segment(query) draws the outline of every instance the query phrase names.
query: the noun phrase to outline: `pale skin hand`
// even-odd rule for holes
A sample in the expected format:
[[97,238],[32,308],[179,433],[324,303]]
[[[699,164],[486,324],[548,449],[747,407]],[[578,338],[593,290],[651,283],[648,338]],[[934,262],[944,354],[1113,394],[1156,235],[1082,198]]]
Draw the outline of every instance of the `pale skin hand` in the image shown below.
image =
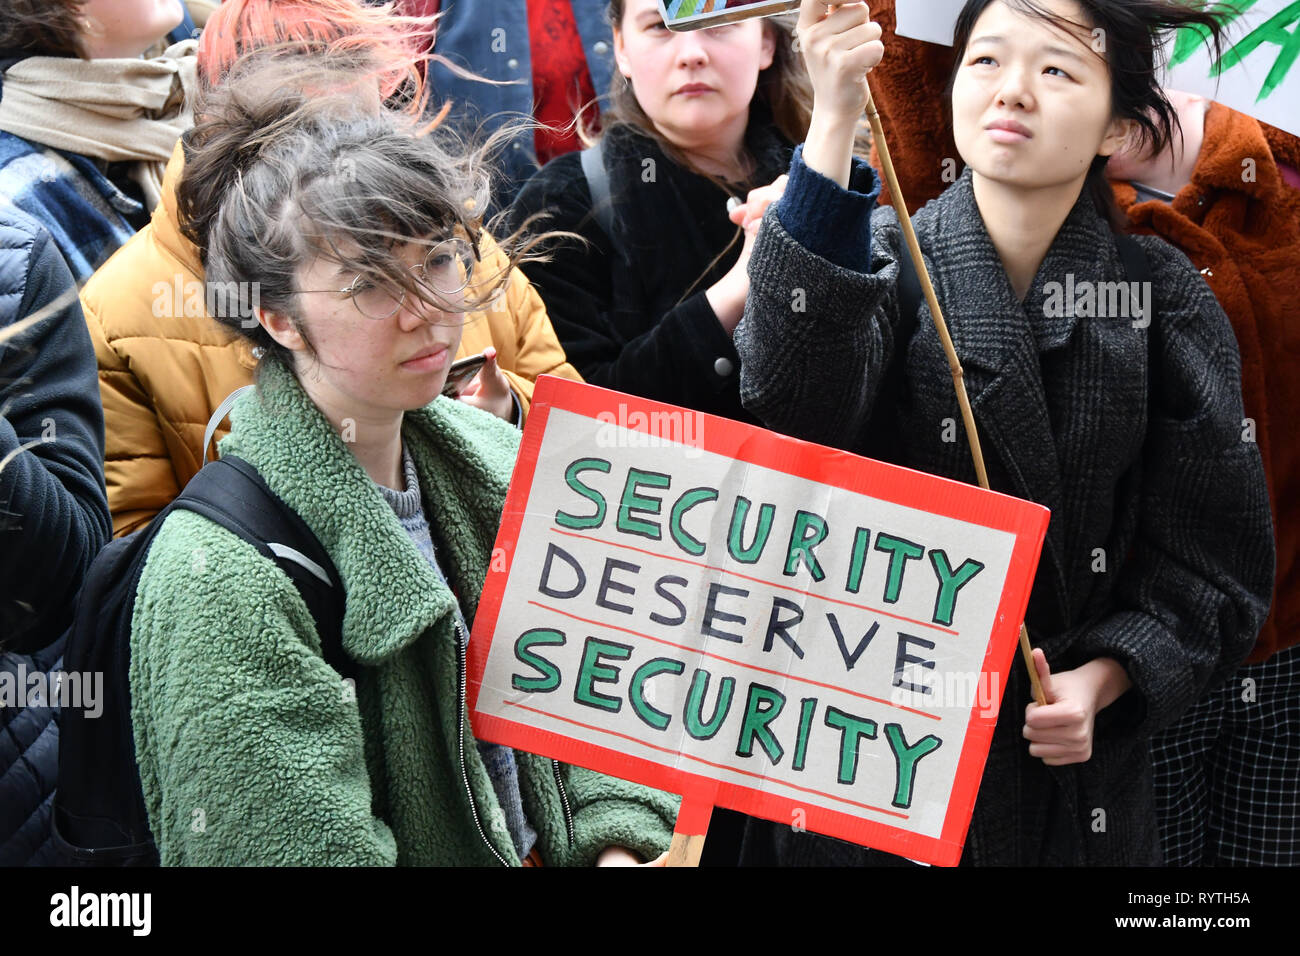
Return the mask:
[[862,2],[836,4],[821,0],[803,0],[800,10],[797,35],[814,92],[814,107],[808,136],[804,144],[803,159],[809,168],[847,188],[852,167],[852,152],[858,124],[870,99],[867,75],[884,57],[881,26],[871,21],[868,5]]
[[748,265],[764,213],[770,204],[780,199],[789,177],[782,175],[769,185],[752,190],[747,194],[746,202],[729,211],[730,221],[744,229],[744,238],[740,257],[728,272],[704,293],[719,321],[728,334],[733,333],[743,315],[744,305],[749,289]]
[[1027,706],[1023,735],[1030,743],[1029,752],[1051,767],[1086,762],[1092,755],[1094,724],[1097,713],[1112,703],[1133,685],[1122,665],[1111,657],[1099,657],[1077,668],[1052,675],[1042,649],[1034,649],[1033,658],[1047,701],[1046,705],[1032,703]]
[[668,855],[667,850],[654,860],[647,862],[642,862],[638,856],[625,848],[621,847],[607,847],[599,856],[595,865],[599,867],[604,866],[629,866],[664,867]]
[[483,352],[487,357],[487,361],[479,372],[462,390],[457,398],[465,403],[489,412],[508,422],[513,418],[515,407],[509,382],[496,364],[496,348],[490,347]]

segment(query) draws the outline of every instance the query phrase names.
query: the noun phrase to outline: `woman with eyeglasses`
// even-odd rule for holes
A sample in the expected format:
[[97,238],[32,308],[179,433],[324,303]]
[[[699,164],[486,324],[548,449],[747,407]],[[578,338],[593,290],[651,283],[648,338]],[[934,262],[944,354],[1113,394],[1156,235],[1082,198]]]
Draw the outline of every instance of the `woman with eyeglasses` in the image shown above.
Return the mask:
[[440,395],[470,311],[483,309],[509,280],[509,271],[479,276],[473,253],[482,231],[472,212],[487,196],[487,174],[480,160],[440,134],[424,134],[392,113],[350,109],[343,85],[321,73],[321,63],[289,59],[237,76],[209,104],[196,141],[236,166],[237,178],[209,223],[208,281],[261,290],[223,323],[264,351],[255,392],[239,398],[221,451],[250,463],[279,498],[300,516],[337,568],[346,596],[341,650],[357,669],[351,685],[325,660],[321,639],[297,590],[276,564],[203,515],[177,510],[163,518],[139,583],[131,634],[132,727],[149,824],[163,865],[625,865],[657,860],[670,842],[677,798],[472,738],[466,713],[465,654],[518,444],[518,429],[484,411]]

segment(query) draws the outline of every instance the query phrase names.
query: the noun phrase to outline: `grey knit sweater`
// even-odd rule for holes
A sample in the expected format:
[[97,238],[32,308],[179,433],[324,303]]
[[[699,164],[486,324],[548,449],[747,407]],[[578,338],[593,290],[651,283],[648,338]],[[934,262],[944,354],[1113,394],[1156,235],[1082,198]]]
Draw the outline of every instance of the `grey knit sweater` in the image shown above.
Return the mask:
[[[506,823],[520,858],[526,857],[537,842],[537,834],[527,820],[520,791],[517,766],[513,752],[509,747],[483,742],[476,743],[506,818]],[[403,445],[402,456],[405,490],[400,492],[381,485],[377,487],[398,518],[399,523],[443,582],[447,583],[446,575],[438,564],[429,522],[424,511],[418,477],[413,459]],[[465,635],[471,633],[462,616],[461,621]],[[457,605],[455,613],[460,617],[461,611]]]

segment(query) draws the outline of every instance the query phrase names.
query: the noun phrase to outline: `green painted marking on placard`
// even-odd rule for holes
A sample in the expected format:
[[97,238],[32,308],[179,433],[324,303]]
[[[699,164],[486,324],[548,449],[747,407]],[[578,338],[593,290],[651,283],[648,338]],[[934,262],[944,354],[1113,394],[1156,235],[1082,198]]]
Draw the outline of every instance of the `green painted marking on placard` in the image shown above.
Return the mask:
[[[1211,67],[1210,76],[1217,77],[1238,66],[1265,44],[1279,46],[1277,58],[1265,77],[1255,101],[1260,102],[1272,95],[1286,80],[1300,55],[1300,0],[1289,4],[1260,24],[1230,48]],[[1209,33],[1203,26],[1188,26],[1179,31],[1170,60],[1171,68],[1187,62],[1208,39]],[[1225,26],[1239,20],[1244,13],[1254,6],[1257,0],[1238,0],[1236,12],[1228,14],[1221,18]]]
[[916,764],[921,758],[939,748],[943,741],[932,734],[924,737],[914,744],[908,745],[900,724],[892,723],[885,726],[884,731],[896,761],[897,772],[896,779],[896,791],[892,802],[894,806],[905,809],[910,807],[913,795],[914,777]]
[[719,683],[718,699],[715,705],[713,716],[706,722],[703,717],[704,700],[712,674],[701,668],[695,671],[689,691],[687,703],[684,713],[685,724],[688,734],[697,740],[709,740],[718,733],[729,711],[736,683],[733,677],[723,677]]

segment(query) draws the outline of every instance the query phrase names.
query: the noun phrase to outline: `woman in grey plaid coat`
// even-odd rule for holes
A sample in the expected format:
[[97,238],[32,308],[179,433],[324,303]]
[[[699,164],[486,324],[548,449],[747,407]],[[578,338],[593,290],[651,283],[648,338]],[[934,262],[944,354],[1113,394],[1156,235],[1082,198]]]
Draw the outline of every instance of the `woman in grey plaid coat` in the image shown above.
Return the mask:
[[[953,95],[954,130],[967,170],[942,196],[915,216],[916,229],[965,374],[993,488],[1044,504],[1053,512],[1026,618],[1049,703],[1029,706],[1028,677],[1018,665],[1006,691],[966,844],[963,863],[1037,865],[1158,864],[1148,740],[1243,660],[1269,607],[1274,566],[1270,514],[1259,454],[1243,422],[1239,357],[1231,327],[1207,286],[1183,254],[1154,237],[1116,242],[1097,186],[1107,157],[1131,134],[1166,142],[1172,131],[1148,47],[1132,39],[1187,22],[1207,22],[1205,14],[1161,0],[969,0],[958,22]],[[865,7],[804,0],[799,33],[817,96],[811,133],[794,161],[785,194],[765,218],[751,261],[751,291],[737,340],[745,405],[776,430],[958,480],[975,479],[946,360],[925,304],[909,315],[899,291],[900,260],[908,254],[893,209],[873,209],[879,186],[871,167],[851,160],[851,131],[867,100],[865,75],[884,52]],[[745,851],[748,862],[887,862],[881,855],[751,820]],[[1125,43],[1095,44],[1109,33]]]

